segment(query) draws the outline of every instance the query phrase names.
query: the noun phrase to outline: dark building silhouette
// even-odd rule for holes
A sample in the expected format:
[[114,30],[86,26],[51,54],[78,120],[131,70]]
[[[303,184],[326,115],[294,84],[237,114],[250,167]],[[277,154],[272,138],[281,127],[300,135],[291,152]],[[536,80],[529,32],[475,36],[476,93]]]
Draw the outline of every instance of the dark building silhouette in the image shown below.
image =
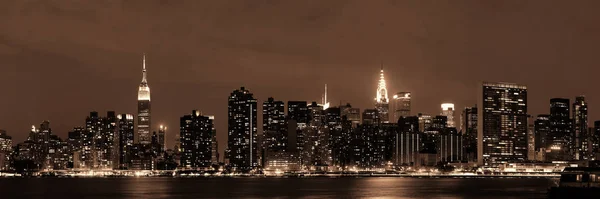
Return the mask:
[[187,168],[209,168],[212,164],[212,142],[214,126],[212,117],[204,116],[198,111],[194,110],[192,114],[181,117],[180,122],[180,145],[181,155],[180,166]]
[[381,114],[380,115],[377,109],[365,109],[362,114],[362,124],[380,124],[381,122],[380,118]]
[[287,119],[289,124],[291,120],[295,124],[296,130],[295,135],[296,139],[296,144],[298,152],[301,153],[304,151],[305,130],[310,120],[310,114],[308,110],[307,101],[288,101],[288,114]]
[[492,166],[508,162],[515,162],[527,160],[527,135],[528,131],[527,96],[527,87],[511,83],[496,83],[484,82],[479,90],[478,106],[478,164]]
[[589,141],[590,136],[588,132],[589,125],[588,122],[588,110],[587,103],[584,96],[577,96],[572,106],[573,125],[575,146],[573,150],[575,154],[575,160],[584,160],[590,158],[591,150],[591,144]]
[[267,161],[270,159],[274,159],[276,154],[286,151],[287,147],[287,141],[288,137],[287,132],[287,126],[285,118],[285,105],[283,101],[276,101],[271,96],[268,100],[263,102],[263,106],[262,111],[263,117],[262,148],[261,153],[263,162],[261,165],[265,166]]
[[117,116],[118,123],[117,127],[118,129],[118,164],[117,168],[122,169],[128,169],[131,163],[131,149],[134,143],[134,127],[135,129],[134,122],[134,116],[130,114],[121,114]]
[[464,150],[465,160],[475,162],[477,161],[477,121],[478,117],[477,112],[477,107],[466,107],[463,112],[461,118],[461,127],[462,135],[464,139]]
[[249,171],[258,166],[258,160],[257,123],[257,102],[252,93],[243,87],[232,92],[228,100],[228,146],[227,153],[230,165],[234,169],[240,171]]
[[550,100],[550,115],[549,119],[550,123],[550,133],[548,136],[549,147],[550,151],[547,155],[547,160],[552,161],[566,161],[574,159],[574,152],[576,147],[575,142],[574,136],[572,133],[573,128],[572,121],[570,117],[570,100],[562,98],[554,98]]
[[542,114],[537,116],[537,118],[534,123],[535,141],[535,151],[539,151],[541,150],[545,151],[547,147],[549,149],[548,135],[550,134],[550,115],[544,114]]
[[415,165],[418,160],[418,155],[422,148],[421,135],[419,131],[419,118],[416,116],[400,116],[397,122],[398,124],[398,131],[394,139],[394,145],[396,146],[394,152],[394,160],[396,165],[402,165],[411,166]]

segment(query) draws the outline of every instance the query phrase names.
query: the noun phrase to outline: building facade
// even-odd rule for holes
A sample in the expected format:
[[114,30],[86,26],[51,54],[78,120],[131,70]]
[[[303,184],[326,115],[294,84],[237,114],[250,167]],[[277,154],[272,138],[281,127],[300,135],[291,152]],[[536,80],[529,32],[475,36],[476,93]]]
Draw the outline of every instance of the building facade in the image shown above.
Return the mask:
[[407,117],[411,115],[411,92],[397,92],[393,97],[393,101],[394,117],[392,121],[393,122],[398,122],[399,118],[402,117]]
[[527,87],[525,86],[512,83],[498,83],[484,82],[479,89],[478,110],[478,164],[485,166],[496,166],[502,163],[527,160],[527,135],[528,127],[527,123],[528,119],[527,110]]
[[228,102],[228,146],[227,153],[230,164],[233,169],[237,171],[248,171],[252,170],[258,166],[258,147],[259,149],[257,138],[257,101],[251,92],[242,87],[238,90],[233,91],[229,97]]
[[151,143],[151,101],[150,88],[148,84],[147,79],[145,59],[145,54],[143,60],[143,69],[142,71],[143,75],[142,80],[139,86],[138,93],[138,102],[137,106],[138,110],[137,121],[137,138],[139,143],[147,145]]

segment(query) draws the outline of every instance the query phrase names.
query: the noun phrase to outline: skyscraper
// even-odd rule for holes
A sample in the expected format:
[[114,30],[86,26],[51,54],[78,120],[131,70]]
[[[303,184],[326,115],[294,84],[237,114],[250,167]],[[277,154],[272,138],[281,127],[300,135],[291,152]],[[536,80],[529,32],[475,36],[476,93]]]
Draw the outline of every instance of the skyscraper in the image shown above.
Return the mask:
[[426,115],[421,113],[418,113],[419,128],[419,132],[423,132],[427,131],[432,127],[433,123],[433,119],[430,115]]
[[233,91],[229,97],[228,102],[228,157],[231,165],[234,169],[242,171],[249,171],[255,168],[258,164],[257,157],[258,159],[257,124],[257,101],[251,92],[242,87],[238,90]]
[[393,122],[398,122],[399,118],[401,117],[405,117],[410,116],[411,110],[411,93],[409,92],[397,92],[393,97],[393,101],[394,108],[393,106],[394,112],[394,117],[392,121]]
[[534,122],[535,145],[535,150],[538,151],[542,150],[545,151],[546,149],[550,149],[549,143],[548,141],[548,137],[550,134],[550,120],[549,122],[550,115],[544,114],[540,114]]
[[484,82],[478,90],[479,94],[478,107],[478,165],[491,165],[513,161],[524,161],[527,157],[527,133],[528,129],[527,122],[528,118],[527,111],[527,87],[512,83],[498,83]]
[[166,151],[167,148],[166,143],[165,137],[166,135],[167,127],[162,125],[159,126],[158,137],[158,142],[161,146],[162,151]]
[[444,103],[442,104],[441,105],[442,110],[440,115],[448,117],[447,118],[447,124],[449,128],[453,128],[456,127],[454,121],[454,114],[455,110],[454,105],[453,103]]
[[389,117],[388,113],[389,109],[389,102],[386,84],[384,77],[383,65],[380,72],[380,78],[378,84],[377,92],[375,100],[376,101],[375,106],[377,111],[379,115],[379,120],[383,123],[388,123],[389,121]]
[[585,100],[585,96],[577,96],[573,105],[573,119],[575,142],[575,160],[581,160],[590,158],[590,148],[588,128],[589,128],[588,120],[588,116],[587,103]]
[[131,149],[134,143],[134,116],[130,114],[121,114],[117,116],[118,124],[118,169],[127,169],[131,163]]
[[548,138],[550,153],[547,154],[547,160],[552,161],[566,161],[574,159],[574,151],[576,147],[574,141],[574,137],[572,133],[572,121],[570,117],[570,100],[565,98],[554,98],[550,100],[550,115],[549,119],[550,123],[550,133]]
[[181,155],[180,166],[187,168],[206,168],[212,166],[212,141],[214,126],[212,117],[201,115],[200,111],[194,110],[191,115],[185,115],[180,118],[180,131]]
[[307,126],[310,119],[309,113],[306,101],[288,101],[287,105],[288,107],[288,123],[295,123],[296,131],[295,135],[296,137],[296,146],[299,153],[302,153],[304,149],[304,130]]
[[283,101],[276,101],[271,96],[268,100],[263,102],[263,118],[263,129],[262,136],[263,136],[262,151],[263,165],[268,159],[274,155],[287,149],[287,126],[285,120],[285,105]]
[[465,150],[464,150],[466,161],[477,161],[477,121],[478,117],[477,112],[477,107],[466,107],[463,112],[461,118],[461,130],[464,137],[464,144]]
[[143,69],[142,71],[143,75],[142,80],[139,86],[138,93],[138,118],[137,129],[138,143],[147,145],[151,143],[151,136],[150,132],[151,122],[151,105],[150,90],[147,79],[145,60],[145,54],[143,60]]

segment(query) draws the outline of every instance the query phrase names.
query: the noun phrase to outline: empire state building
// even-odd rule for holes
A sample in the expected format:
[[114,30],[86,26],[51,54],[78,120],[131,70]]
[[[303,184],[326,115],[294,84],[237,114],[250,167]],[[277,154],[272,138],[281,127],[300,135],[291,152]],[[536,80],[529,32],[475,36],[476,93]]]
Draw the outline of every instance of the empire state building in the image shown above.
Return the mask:
[[143,57],[143,69],[142,71],[143,75],[142,80],[139,86],[138,95],[138,119],[137,128],[138,142],[141,144],[151,144],[151,136],[150,132],[151,122],[151,112],[150,93],[150,89],[147,82],[147,78],[145,60],[145,54]]

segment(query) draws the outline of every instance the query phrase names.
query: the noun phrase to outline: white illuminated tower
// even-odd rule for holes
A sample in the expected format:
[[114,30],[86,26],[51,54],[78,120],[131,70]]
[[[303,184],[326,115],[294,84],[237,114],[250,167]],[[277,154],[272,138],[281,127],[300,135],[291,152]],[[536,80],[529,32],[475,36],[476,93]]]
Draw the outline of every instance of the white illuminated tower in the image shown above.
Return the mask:
[[376,101],[376,109],[378,110],[380,117],[381,122],[384,123],[388,123],[389,121],[388,113],[389,107],[389,102],[387,89],[386,84],[384,77],[383,65],[381,68],[380,74],[380,78],[378,83],[377,94],[375,99]]
[[325,110],[329,108],[330,104],[327,100],[327,84],[325,84],[325,90],[324,94],[322,98],[322,102],[321,106],[323,107],[323,110]]
[[454,104],[452,103],[445,103],[441,104],[441,106],[442,110],[440,115],[448,117],[447,118],[447,127],[452,128],[456,127],[454,121],[454,110],[455,112]]
[[137,128],[138,142],[141,144],[151,144],[150,126],[151,128],[151,116],[150,89],[147,82],[147,78],[145,60],[145,53],[143,59],[143,69],[142,71],[143,75],[142,80],[139,86],[138,95],[138,121]]

